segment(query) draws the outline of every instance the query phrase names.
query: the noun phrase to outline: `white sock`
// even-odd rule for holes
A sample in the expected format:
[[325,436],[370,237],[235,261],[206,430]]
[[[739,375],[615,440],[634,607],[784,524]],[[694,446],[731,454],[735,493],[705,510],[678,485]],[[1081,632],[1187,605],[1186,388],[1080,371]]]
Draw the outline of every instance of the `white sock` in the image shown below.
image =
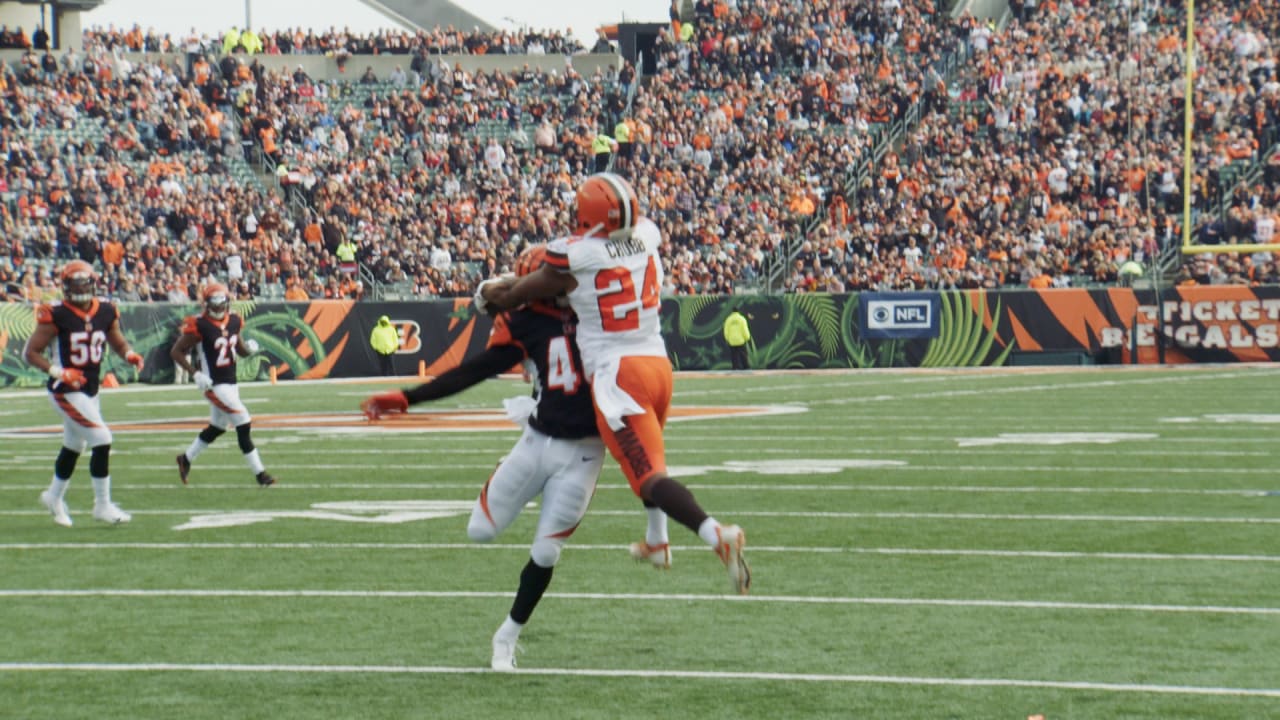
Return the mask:
[[265,471],[264,465],[260,459],[258,451],[256,448],[254,450],[244,454],[245,461],[255,475],[259,474]]
[[495,634],[496,637],[500,637],[506,639],[513,640],[517,640],[524,625],[515,622],[508,615],[502,624]]
[[646,543],[652,546],[658,546],[669,543],[667,515],[664,511],[659,508],[653,507],[651,508],[646,508],[648,519],[646,534]]
[[49,488],[50,495],[58,499],[64,498],[70,483],[70,479],[62,479],[54,475]]
[[110,486],[111,480],[109,475],[105,477],[91,477],[95,496],[95,503],[107,504],[111,502],[110,493]]
[[719,543],[719,538],[718,531],[720,527],[720,523],[710,516],[699,526],[698,534],[707,544],[713,548],[717,547]]
[[197,437],[185,452],[185,455],[188,461],[194,462],[199,455],[210,446],[207,443],[197,436]]

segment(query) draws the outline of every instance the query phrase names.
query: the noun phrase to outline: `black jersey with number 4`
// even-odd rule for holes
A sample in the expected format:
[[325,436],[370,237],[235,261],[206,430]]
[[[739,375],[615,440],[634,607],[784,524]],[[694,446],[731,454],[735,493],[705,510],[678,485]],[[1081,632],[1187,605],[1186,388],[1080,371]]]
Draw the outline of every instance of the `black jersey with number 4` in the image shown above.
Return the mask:
[[228,313],[222,320],[214,320],[204,314],[189,316],[185,319],[182,331],[184,335],[192,335],[199,339],[198,345],[200,369],[210,376],[214,384],[236,384],[236,364],[238,357],[237,349],[242,325],[242,317],[233,313]]
[[[64,368],[77,368],[84,373],[86,381],[79,391],[91,396],[96,394],[99,388],[102,361],[107,349],[107,333],[119,316],[117,308],[108,300],[94,299],[87,309],[83,309],[58,301],[37,307],[37,322],[41,324],[53,324],[57,328],[56,345],[57,363]],[[51,378],[45,385],[50,391],[59,392],[71,390]]]
[[535,386],[536,410],[529,420],[531,427],[551,437],[574,439],[598,435],[590,388],[574,338],[577,321],[571,312],[538,306],[527,306],[497,315],[487,346],[514,345],[522,349],[526,360],[532,363],[536,369]]

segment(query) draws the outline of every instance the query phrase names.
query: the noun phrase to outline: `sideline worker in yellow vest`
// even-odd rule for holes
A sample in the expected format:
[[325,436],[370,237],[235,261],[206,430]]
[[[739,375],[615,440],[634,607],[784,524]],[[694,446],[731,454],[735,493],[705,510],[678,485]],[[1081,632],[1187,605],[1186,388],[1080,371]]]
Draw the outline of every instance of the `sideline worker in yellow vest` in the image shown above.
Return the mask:
[[395,376],[393,359],[400,346],[399,330],[391,323],[388,316],[384,315],[379,318],[370,336],[370,344],[374,351],[378,354],[381,373],[385,376]]
[[744,370],[749,368],[747,347],[751,339],[750,333],[746,318],[739,311],[735,310],[726,318],[723,329],[723,335],[729,347],[732,369],[737,370]]
[[598,173],[606,172],[613,152],[618,149],[618,143],[612,137],[600,130],[593,139],[591,145],[594,158],[594,172]]

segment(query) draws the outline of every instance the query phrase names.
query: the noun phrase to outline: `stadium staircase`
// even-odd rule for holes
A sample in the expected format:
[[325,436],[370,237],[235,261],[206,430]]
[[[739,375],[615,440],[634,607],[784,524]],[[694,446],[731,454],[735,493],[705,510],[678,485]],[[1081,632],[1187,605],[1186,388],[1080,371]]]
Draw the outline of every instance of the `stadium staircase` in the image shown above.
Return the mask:
[[[889,123],[873,123],[869,129],[869,151],[864,154],[859,163],[849,168],[844,177],[842,190],[853,213],[857,214],[861,189],[879,173],[880,162],[891,149],[900,146],[906,135],[919,126],[923,111],[923,101],[917,100],[908,107],[902,116]],[[787,272],[798,256],[803,244],[826,219],[825,207],[817,209],[797,234],[788,236],[766,256],[762,265],[762,289],[769,293],[784,292]],[[949,86],[968,57],[967,45],[962,45],[936,62],[931,69]],[[850,126],[834,125],[826,128],[825,132],[850,134],[853,130]],[[828,192],[835,192],[837,188],[829,188]]]

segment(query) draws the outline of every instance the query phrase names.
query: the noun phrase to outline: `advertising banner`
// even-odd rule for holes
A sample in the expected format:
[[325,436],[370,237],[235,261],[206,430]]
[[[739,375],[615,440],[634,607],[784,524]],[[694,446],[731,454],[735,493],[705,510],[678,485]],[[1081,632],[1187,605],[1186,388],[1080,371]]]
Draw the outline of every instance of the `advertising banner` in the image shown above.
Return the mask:
[[[1280,359],[1280,287],[1198,286],[1157,291],[1122,288],[903,293],[689,296],[663,299],[662,329],[673,366],[678,370],[729,370],[729,350],[723,338],[724,319],[736,308],[747,318],[752,337],[748,360],[753,369],[801,369],[887,367],[957,367],[1007,364],[1011,354],[1085,357],[1089,362],[1170,363],[1273,361]],[[284,303],[235,302],[232,308],[245,318],[244,334],[260,343],[263,351],[238,363],[241,380],[267,379],[273,369],[280,379],[374,376],[380,371],[368,338],[379,317],[386,314],[400,331],[401,345],[393,363],[397,375],[437,375],[484,349],[493,319],[477,313],[467,298],[417,302],[384,303],[339,301]],[[183,316],[199,310],[192,304],[122,304],[121,324],[133,347],[147,359],[141,376],[121,359],[109,354],[104,367],[122,382],[172,382],[175,372],[168,351],[177,337]],[[41,386],[46,376],[25,365],[21,351],[36,327],[34,309],[30,304],[0,303],[0,386]]]
[[862,330],[862,336],[866,339],[919,338],[933,338],[939,335],[940,294],[936,293],[908,292],[896,293],[877,293],[868,292],[860,294]]

